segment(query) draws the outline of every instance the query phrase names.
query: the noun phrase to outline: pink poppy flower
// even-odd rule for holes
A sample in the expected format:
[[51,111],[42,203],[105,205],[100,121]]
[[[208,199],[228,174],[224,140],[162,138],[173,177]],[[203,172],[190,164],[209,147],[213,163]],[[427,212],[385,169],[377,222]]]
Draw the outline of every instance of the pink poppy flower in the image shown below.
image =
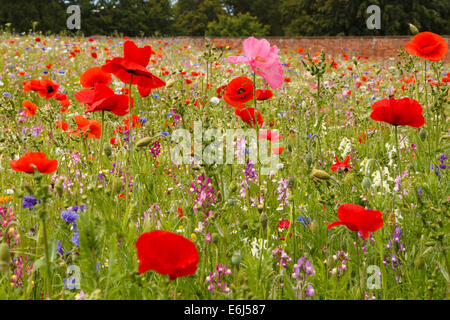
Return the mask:
[[282,86],[284,81],[282,65],[279,60],[277,46],[270,46],[270,43],[265,39],[259,40],[253,37],[250,37],[243,42],[243,51],[246,56],[232,56],[228,57],[228,61],[233,64],[237,64],[242,63],[250,65],[253,71],[257,74],[263,77],[266,83],[267,82],[274,90]]

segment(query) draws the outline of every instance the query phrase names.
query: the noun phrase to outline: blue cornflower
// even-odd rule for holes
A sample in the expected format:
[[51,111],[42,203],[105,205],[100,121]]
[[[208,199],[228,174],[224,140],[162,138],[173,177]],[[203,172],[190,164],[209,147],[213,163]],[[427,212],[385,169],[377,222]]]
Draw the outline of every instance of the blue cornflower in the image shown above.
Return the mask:
[[35,205],[39,202],[40,204],[41,202],[42,201],[37,199],[32,195],[26,195],[23,200],[22,204],[22,208],[24,209],[28,209],[33,210]]
[[169,133],[165,131],[161,132],[161,134],[165,136],[169,136]]
[[153,94],[153,98],[159,98],[160,97],[159,94]]
[[311,223],[311,219],[309,217],[305,217],[301,216],[296,220],[301,224],[305,226],[306,226]]
[[78,217],[78,215],[75,211],[69,210],[65,211],[64,210],[61,214],[61,218],[69,224],[75,223],[75,222]]

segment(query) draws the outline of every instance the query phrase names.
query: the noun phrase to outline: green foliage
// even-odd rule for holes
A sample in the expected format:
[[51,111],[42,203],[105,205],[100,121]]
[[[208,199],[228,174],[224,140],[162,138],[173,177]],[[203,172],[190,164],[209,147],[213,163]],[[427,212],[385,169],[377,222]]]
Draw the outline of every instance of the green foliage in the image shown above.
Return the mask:
[[251,36],[260,37],[267,36],[269,33],[270,26],[259,23],[256,17],[252,17],[249,13],[242,14],[240,13],[236,16],[229,16],[223,15],[219,17],[218,21],[214,21],[209,23],[206,35],[211,36],[229,36],[234,37]]
[[[32,0],[0,0],[0,26],[11,22],[11,31],[20,32],[28,32],[33,29],[33,22],[37,22],[35,29],[44,32],[60,33],[69,31],[66,27],[66,20],[70,15],[65,11],[69,5],[79,5],[81,10],[81,31],[86,35],[101,34],[105,35],[152,36],[170,35],[193,36],[215,35],[226,36],[268,35],[273,36],[318,36],[409,35],[408,23],[412,23],[422,31],[429,31],[441,34],[450,34],[450,26],[447,19],[450,14],[450,2],[438,0],[408,0],[404,1],[386,0],[272,0],[180,0],[176,1],[164,0],[53,0],[44,1]],[[367,29],[366,21],[372,15],[366,11],[370,5],[378,5],[381,10],[381,29]],[[249,27],[240,28],[242,24]]]

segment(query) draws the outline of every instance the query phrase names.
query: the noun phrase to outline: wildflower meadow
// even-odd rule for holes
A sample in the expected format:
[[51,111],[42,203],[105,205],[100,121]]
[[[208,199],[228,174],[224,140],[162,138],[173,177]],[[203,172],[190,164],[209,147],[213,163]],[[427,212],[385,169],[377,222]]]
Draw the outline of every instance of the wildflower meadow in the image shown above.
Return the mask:
[[450,298],[449,224],[449,175],[450,133],[448,124],[450,67],[444,61],[449,46],[439,34],[417,31],[396,57],[381,59],[355,55],[349,50],[333,56],[325,52],[306,52],[302,47],[281,50],[264,38],[249,37],[238,47],[221,46],[208,42],[202,47],[162,38],[86,37],[46,35],[38,33],[16,34],[0,32],[0,299],[17,300],[242,300],[438,300]]

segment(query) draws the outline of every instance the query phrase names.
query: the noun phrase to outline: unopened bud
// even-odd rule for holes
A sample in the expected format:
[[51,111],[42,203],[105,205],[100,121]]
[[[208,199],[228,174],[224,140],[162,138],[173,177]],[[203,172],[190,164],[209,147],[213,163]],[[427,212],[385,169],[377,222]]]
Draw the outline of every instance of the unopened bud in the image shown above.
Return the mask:
[[212,241],[215,245],[216,244],[219,242],[219,235],[218,233],[214,233],[211,235]]
[[141,139],[136,142],[136,146],[137,148],[144,147],[151,143],[152,142],[152,138],[150,137],[145,137]]
[[412,24],[409,24],[409,28],[412,34],[415,35],[419,33],[419,31],[417,27]]
[[111,157],[112,153],[112,149],[110,144],[109,143],[105,143],[103,147],[103,149],[105,153],[105,154],[108,158]]
[[175,84],[175,80],[173,79],[169,79],[166,83],[166,87],[168,87],[168,88],[174,85]]
[[368,190],[371,186],[372,183],[370,178],[368,177],[364,177],[364,178],[362,182],[362,187],[366,190]]
[[422,141],[425,141],[426,137],[427,139],[427,134],[426,130],[422,128],[420,131],[419,136]]
[[239,251],[235,252],[232,256],[232,263],[233,265],[237,265],[238,266],[242,260],[242,257]]
[[394,211],[392,211],[388,218],[388,225],[392,227],[395,226],[395,221],[396,216]]
[[264,209],[264,205],[262,204],[258,204],[257,207],[259,213],[263,213],[262,212]]
[[317,169],[313,169],[312,172],[312,176],[319,179],[324,180],[328,180],[332,177],[325,171]]
[[305,160],[307,165],[310,166],[311,166],[313,162],[313,158],[311,154],[309,152],[306,156]]
[[230,184],[230,192],[232,192],[232,193],[236,191],[237,187],[237,183],[235,181],[231,181],[233,182]]
[[267,214],[264,211],[260,216],[260,223],[263,230],[265,230],[267,228],[268,218]]

